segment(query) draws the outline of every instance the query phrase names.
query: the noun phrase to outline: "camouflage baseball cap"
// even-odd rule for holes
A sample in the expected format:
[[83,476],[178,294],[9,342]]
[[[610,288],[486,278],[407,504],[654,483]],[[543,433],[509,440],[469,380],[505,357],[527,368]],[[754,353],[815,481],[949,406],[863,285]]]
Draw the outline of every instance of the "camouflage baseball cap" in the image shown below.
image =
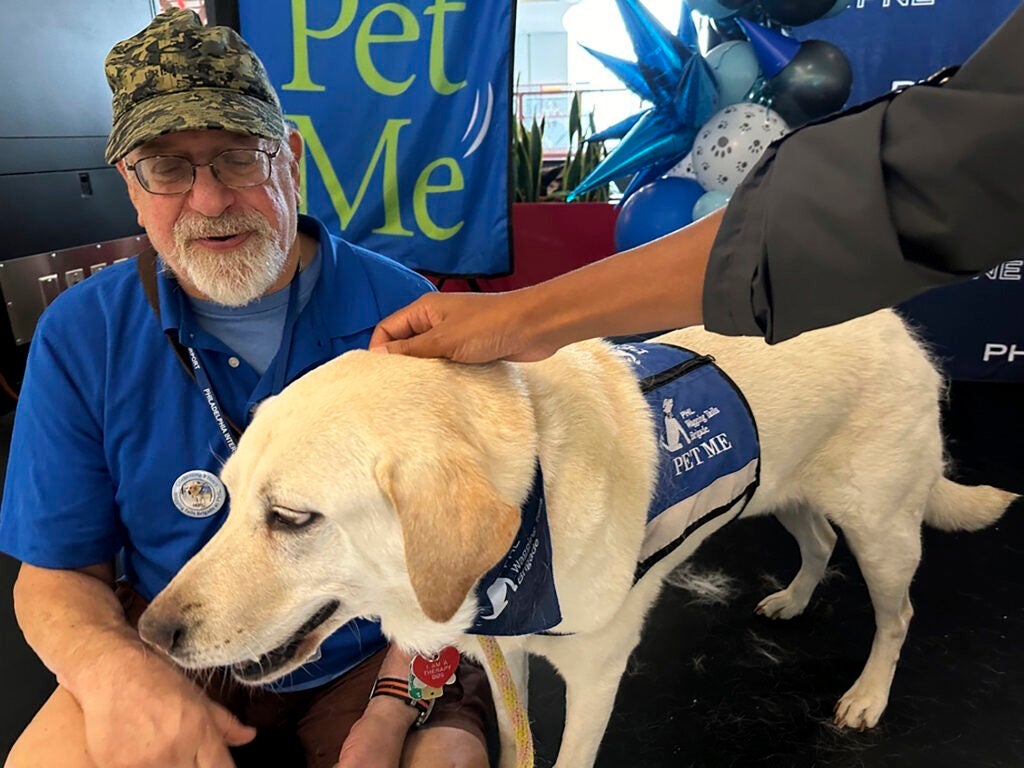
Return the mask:
[[187,130],[219,129],[279,140],[284,138],[285,130],[281,106],[260,60],[238,33],[226,26],[205,27],[193,10],[171,9],[156,16],[147,28],[115,45],[106,58],[106,76],[113,94],[113,125],[105,152],[106,162],[115,163],[136,147],[160,135]]

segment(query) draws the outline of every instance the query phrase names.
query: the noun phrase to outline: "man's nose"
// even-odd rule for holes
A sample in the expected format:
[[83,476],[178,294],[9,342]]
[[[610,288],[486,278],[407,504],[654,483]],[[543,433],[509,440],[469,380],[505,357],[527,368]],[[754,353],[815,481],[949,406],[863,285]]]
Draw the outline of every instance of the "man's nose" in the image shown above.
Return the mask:
[[214,218],[220,215],[236,201],[235,191],[218,180],[210,166],[203,166],[195,169],[196,176],[192,187],[188,194],[188,205],[198,213],[210,218]]

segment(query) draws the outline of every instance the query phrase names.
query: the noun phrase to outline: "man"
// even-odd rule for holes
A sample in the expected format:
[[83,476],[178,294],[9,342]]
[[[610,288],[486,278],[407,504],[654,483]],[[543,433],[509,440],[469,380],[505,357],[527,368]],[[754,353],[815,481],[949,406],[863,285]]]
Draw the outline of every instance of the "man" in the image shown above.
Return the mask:
[[[365,347],[380,318],[431,289],[425,280],[397,264],[331,236],[318,221],[297,215],[301,136],[285,127],[280,106],[258,58],[237,34],[225,27],[204,28],[191,11],[171,10],[110,51],[105,68],[114,96],[114,123],[105,155],[120,171],[155,252],[112,267],[60,296],[42,317],[33,342],[16,421],[0,520],[0,548],[24,562],[15,589],[16,611],[26,637],[60,684],[15,745],[6,766],[225,768],[234,764],[228,748],[252,744],[234,753],[241,766],[247,753],[265,763],[268,733],[282,733],[301,743],[309,768],[387,766],[487,766],[483,724],[492,706],[481,670],[466,665],[421,727],[409,732],[422,710],[394,696],[369,696],[376,677],[407,677],[409,657],[387,649],[377,624],[356,620],[323,643],[322,656],[268,689],[246,689],[217,674],[202,689],[142,643],[133,626],[145,606],[220,526],[228,506],[217,472],[258,403],[301,374],[351,348]],[[115,556],[125,577],[115,585]]]

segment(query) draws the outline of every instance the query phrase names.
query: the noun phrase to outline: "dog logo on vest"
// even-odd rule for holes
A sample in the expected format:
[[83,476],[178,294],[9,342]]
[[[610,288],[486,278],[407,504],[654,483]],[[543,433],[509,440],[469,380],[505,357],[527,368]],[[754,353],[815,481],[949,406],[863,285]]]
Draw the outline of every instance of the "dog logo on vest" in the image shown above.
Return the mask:
[[213,474],[204,470],[191,470],[180,475],[174,483],[172,489],[172,499],[176,507],[187,516],[195,518],[205,518],[211,516],[221,509],[226,498],[226,489],[220,480]]
[[498,618],[508,605],[509,588],[513,592],[517,591],[518,587],[515,582],[508,578],[504,577],[499,577],[487,588],[486,593],[487,597],[491,604],[492,612],[490,616],[480,616],[485,620],[493,620]]
[[659,441],[662,447],[671,452],[675,452],[681,450],[684,446],[680,439],[680,434],[688,445],[692,441],[683,426],[676,417],[674,413],[674,400],[671,398],[667,398],[662,401],[662,409],[664,414],[665,438],[663,441]]

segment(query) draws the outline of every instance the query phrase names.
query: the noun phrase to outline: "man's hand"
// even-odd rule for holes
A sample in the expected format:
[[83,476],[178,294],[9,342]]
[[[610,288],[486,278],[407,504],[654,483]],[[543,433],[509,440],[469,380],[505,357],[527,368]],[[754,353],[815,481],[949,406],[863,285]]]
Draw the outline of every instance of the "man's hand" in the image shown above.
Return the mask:
[[405,703],[391,697],[377,696],[370,700],[363,715],[353,726],[343,745],[339,758],[338,768],[398,768],[408,732],[417,716],[417,710]]
[[528,288],[519,291],[493,294],[427,294],[381,321],[374,332],[369,345],[371,350],[422,357],[445,358],[464,363],[483,363],[501,359],[522,362],[541,360],[557,351],[558,345],[546,343],[540,339],[536,313],[531,308],[534,302]]
[[113,654],[96,659],[88,675],[88,684],[80,688],[79,703],[83,710],[88,752],[96,764],[105,768],[234,768],[228,747],[246,744],[255,737],[255,729],[242,724],[224,708],[208,699],[200,689],[169,663],[140,647],[137,651]]

